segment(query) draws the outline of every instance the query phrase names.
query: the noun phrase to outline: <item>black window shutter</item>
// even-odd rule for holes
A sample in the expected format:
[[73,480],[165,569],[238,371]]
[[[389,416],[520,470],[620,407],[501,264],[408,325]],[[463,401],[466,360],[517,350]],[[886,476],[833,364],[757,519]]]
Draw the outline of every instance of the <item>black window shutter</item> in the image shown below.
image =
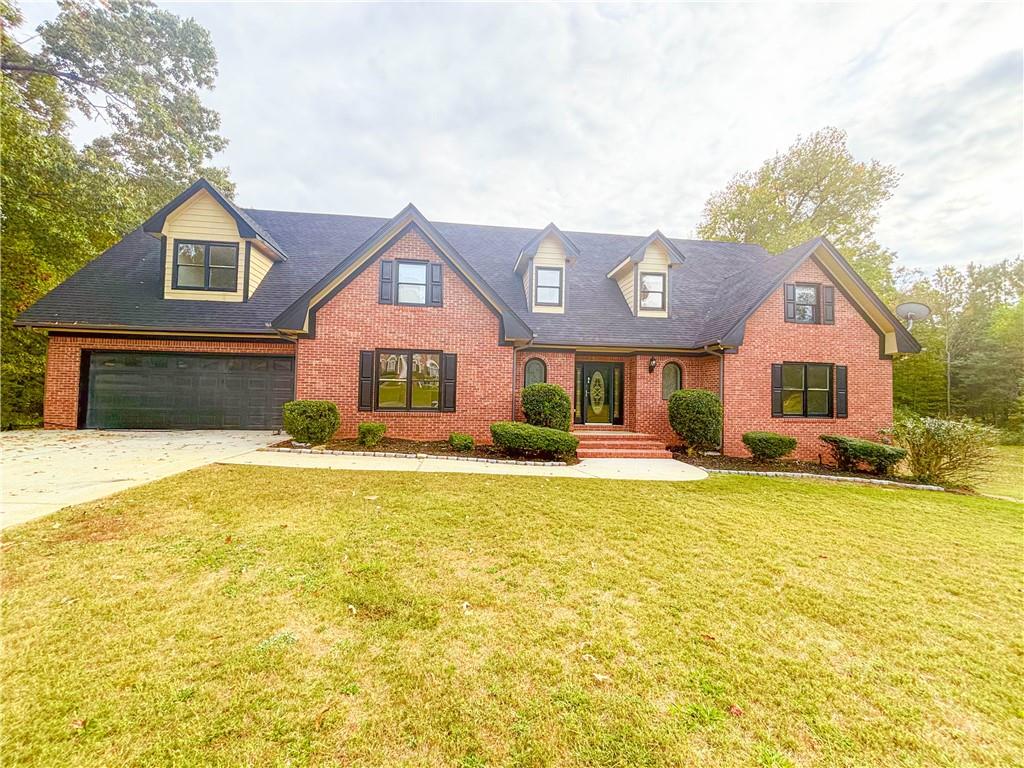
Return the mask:
[[784,289],[785,309],[784,316],[785,322],[795,322],[795,284],[785,284]]
[[374,351],[360,351],[359,378],[359,385],[358,408],[361,411],[369,411],[373,410],[374,392],[373,388],[375,355]]
[[835,369],[836,409],[835,414],[837,418],[847,418],[848,413],[847,398],[847,367],[837,365]]
[[822,322],[825,324],[834,324],[834,287],[827,285],[822,287]]
[[390,304],[394,303],[394,261],[381,259],[380,265],[379,303],[384,304]]
[[783,368],[782,364],[772,364],[772,417],[781,417],[783,414],[783,393],[782,384]]
[[429,297],[428,304],[432,306],[442,306],[443,302],[442,289],[442,264],[438,263],[430,263]]
[[456,410],[457,359],[457,354],[442,354],[441,379],[441,411],[452,412]]

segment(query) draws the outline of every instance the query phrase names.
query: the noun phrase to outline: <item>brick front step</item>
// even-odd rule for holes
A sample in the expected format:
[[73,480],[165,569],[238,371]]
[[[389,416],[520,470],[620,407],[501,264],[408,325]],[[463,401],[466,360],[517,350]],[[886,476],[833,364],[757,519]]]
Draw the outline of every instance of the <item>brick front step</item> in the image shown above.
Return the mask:
[[596,428],[589,430],[574,428],[573,432],[580,441],[577,455],[581,458],[671,458],[671,453],[667,450],[664,442],[656,437],[642,433],[609,430],[606,425],[603,429]]
[[663,449],[659,450],[649,449],[619,448],[588,448],[580,447],[577,451],[577,456],[582,459],[587,458],[645,458],[672,459],[672,454],[668,451]]
[[624,439],[620,440],[612,438],[606,438],[602,439],[580,439],[579,447],[584,448],[620,448],[641,449],[664,450],[666,447],[664,442],[655,439],[645,438]]

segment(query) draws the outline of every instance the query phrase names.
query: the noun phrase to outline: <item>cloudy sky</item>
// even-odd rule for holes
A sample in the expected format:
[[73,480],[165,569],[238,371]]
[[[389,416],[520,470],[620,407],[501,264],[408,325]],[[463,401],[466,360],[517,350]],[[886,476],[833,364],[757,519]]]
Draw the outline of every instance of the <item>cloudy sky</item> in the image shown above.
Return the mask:
[[[675,237],[692,236],[708,195],[803,135],[829,124],[846,129],[854,155],[895,165],[904,174],[898,192],[882,211],[879,240],[897,251],[904,266],[930,268],[947,262],[990,261],[1022,253],[1022,6],[762,5],[615,6],[491,5],[177,4],[165,7],[195,18],[211,31],[219,56],[219,80],[206,102],[220,112],[230,147],[217,162],[230,166],[241,204],[253,207],[391,216],[410,200],[434,220],[542,227],[551,219],[564,229],[646,234],[656,227]],[[31,24],[55,13],[52,5],[25,6]]]

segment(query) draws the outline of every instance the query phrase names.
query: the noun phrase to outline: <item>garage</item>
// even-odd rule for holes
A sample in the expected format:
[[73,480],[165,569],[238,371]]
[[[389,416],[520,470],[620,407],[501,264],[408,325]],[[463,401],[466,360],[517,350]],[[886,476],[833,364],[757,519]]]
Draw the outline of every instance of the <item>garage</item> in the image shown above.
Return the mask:
[[281,405],[294,397],[294,358],[281,356],[150,353],[92,351],[83,353],[84,393],[80,423],[89,428],[132,429],[276,429],[281,427]]

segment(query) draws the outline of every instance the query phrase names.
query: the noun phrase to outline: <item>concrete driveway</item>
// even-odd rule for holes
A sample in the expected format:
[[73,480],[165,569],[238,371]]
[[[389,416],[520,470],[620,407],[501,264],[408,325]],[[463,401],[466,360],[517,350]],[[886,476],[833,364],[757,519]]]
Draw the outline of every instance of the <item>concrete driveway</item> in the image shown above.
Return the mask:
[[96,499],[138,485],[213,462],[225,460],[271,444],[284,438],[269,431],[102,431],[26,430],[0,433],[0,490],[0,528],[32,520],[66,506]]

